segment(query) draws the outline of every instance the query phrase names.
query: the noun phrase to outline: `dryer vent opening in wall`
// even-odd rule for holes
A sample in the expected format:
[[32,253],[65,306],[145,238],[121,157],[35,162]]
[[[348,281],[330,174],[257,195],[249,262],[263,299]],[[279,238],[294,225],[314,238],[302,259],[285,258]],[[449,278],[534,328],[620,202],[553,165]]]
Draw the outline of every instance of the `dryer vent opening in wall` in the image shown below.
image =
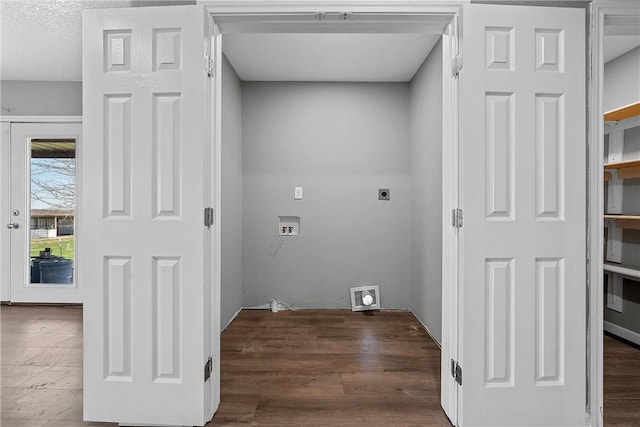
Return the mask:
[[350,289],[351,299],[352,311],[360,311],[380,309],[380,302],[379,285],[368,285],[370,286],[355,287]]

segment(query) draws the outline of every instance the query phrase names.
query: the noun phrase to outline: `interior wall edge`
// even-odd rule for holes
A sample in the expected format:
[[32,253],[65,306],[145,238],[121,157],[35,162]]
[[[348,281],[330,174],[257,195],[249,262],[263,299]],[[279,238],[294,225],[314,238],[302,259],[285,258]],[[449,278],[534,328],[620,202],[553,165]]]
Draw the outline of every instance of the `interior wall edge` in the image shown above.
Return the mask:
[[418,317],[412,309],[408,310],[413,314],[417,321],[422,325],[426,332],[429,336],[440,349],[442,349],[442,344],[430,330],[428,326]]
[[225,57],[223,55],[222,74],[222,111],[221,174],[221,204],[219,211],[221,226],[221,252],[220,275],[221,279],[220,288],[220,325],[228,325],[242,306],[242,289],[243,285],[242,260],[242,149],[242,90],[241,83],[237,75]]
[[442,338],[442,141],[443,134],[442,129],[442,60],[443,50],[441,37],[410,83],[410,112],[411,166],[412,195],[411,210],[412,237],[411,242],[411,309],[415,316],[429,330],[435,341],[441,342]]

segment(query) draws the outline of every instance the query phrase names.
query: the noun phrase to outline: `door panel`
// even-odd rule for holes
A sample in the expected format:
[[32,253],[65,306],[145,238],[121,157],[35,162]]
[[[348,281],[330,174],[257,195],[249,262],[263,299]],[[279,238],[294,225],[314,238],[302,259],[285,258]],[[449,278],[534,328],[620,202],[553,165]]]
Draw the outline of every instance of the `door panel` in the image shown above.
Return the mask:
[[10,204],[9,220],[10,234],[10,301],[14,303],[82,303],[82,289],[79,281],[75,280],[75,254],[76,154],[81,144],[81,123],[12,123],[11,127]]
[[464,68],[460,74],[461,106],[461,196],[464,220],[461,236],[462,241],[460,327],[460,364],[464,370],[460,395],[459,420],[461,425],[583,425],[585,418],[585,395],[586,202],[585,155],[585,35],[583,10],[515,6],[465,5],[463,46]]
[[209,384],[218,381],[218,371],[205,381],[203,370],[210,353],[211,330],[204,314],[212,309],[207,295],[210,284],[208,253],[211,232],[203,223],[203,211],[210,201],[210,150],[207,131],[206,75],[202,64],[205,36],[205,13],[201,6],[86,10],[83,19],[83,61],[85,134],[90,142],[83,155],[86,172],[82,184],[83,194],[88,194],[81,206],[84,253],[79,259],[79,276],[86,284],[84,366],[84,416],[86,420],[158,425],[202,425],[212,417],[218,402],[210,402]]

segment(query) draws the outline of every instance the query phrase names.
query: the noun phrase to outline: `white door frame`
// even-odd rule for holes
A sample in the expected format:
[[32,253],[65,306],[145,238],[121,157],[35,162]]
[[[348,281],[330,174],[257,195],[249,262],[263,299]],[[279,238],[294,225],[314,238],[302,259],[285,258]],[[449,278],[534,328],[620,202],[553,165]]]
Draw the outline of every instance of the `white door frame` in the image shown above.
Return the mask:
[[[603,225],[602,215],[604,192],[602,186],[603,143],[602,106],[602,45],[601,40],[604,24],[604,15],[608,13],[627,12],[635,5],[625,0],[595,0],[591,6],[591,27],[589,31],[589,64],[588,89],[589,93],[588,110],[589,141],[588,154],[588,239],[587,243],[589,296],[588,364],[590,417],[589,424],[595,426],[602,425],[602,354],[603,289],[602,268],[603,258],[602,249],[603,237],[601,232]],[[321,12],[325,11],[426,13],[436,10],[447,10],[459,17],[461,5],[470,1],[464,0],[458,2],[404,1],[376,3],[372,2],[323,2],[303,0],[292,3],[277,0],[228,2],[211,0],[204,2],[209,15],[232,14],[249,14],[272,13],[276,10],[286,13]],[[443,331],[457,334],[457,275],[450,263],[458,257],[458,236],[447,237],[443,232]],[[451,94],[450,123],[443,123],[443,164],[452,164],[457,157],[457,114],[458,110],[457,83],[442,94]],[[448,225],[450,209],[457,207],[457,170],[450,169],[449,174],[443,176],[443,189],[448,197],[443,196],[443,231]],[[216,150],[220,148],[220,135],[214,135]],[[454,354],[458,336],[452,338],[452,347],[450,351]]]
[[[443,59],[442,70],[443,83],[442,162],[442,261],[441,342],[441,360],[458,360],[458,323],[459,257],[459,228],[453,226],[453,211],[459,207],[459,158],[458,153],[459,141],[458,137],[459,123],[459,81],[457,77],[453,78],[453,60],[460,51],[460,15],[456,15],[443,37],[443,58],[450,58],[449,62]],[[458,405],[458,388],[449,369],[441,369],[441,404],[453,425],[457,425]]]
[[603,168],[604,160],[604,106],[604,64],[603,39],[605,27],[605,15],[638,15],[638,3],[621,0],[593,0],[590,10],[591,27],[589,34],[589,59],[588,93],[590,99],[588,103],[588,132],[589,136],[588,165],[588,232],[588,253],[589,315],[588,320],[589,396],[589,405],[591,412],[590,425],[595,426],[603,426],[603,346],[604,294],[603,271],[604,256],[603,252],[604,206]]
[[10,301],[10,230],[4,226],[9,223],[10,213],[10,145],[11,139],[10,128],[11,122],[0,119],[0,221],[0,301],[5,302]]
[[[273,28],[275,16],[300,14],[301,19],[294,27],[291,15],[279,32],[305,32],[308,25],[318,30],[317,21],[308,21],[309,13],[361,13],[377,14],[378,19],[393,22],[392,14],[440,15],[449,22],[443,33],[443,134],[442,157],[443,167],[442,186],[443,191],[442,206],[442,360],[458,359],[457,351],[458,345],[458,232],[451,224],[451,211],[458,207],[458,79],[452,77],[452,60],[459,52],[459,30],[463,5],[471,0],[447,1],[419,0],[411,1],[403,0],[376,2],[367,0],[331,1],[298,0],[294,2],[274,0],[255,1],[249,0],[224,1],[204,0],[204,4],[210,19],[211,46],[218,46],[217,50],[210,50],[209,54],[215,61],[215,78],[209,90],[210,103],[213,114],[208,115],[214,123],[221,123],[221,51],[220,38],[215,36],[222,30],[214,22],[224,21],[232,32],[268,32],[269,28],[263,26],[260,17],[264,16]],[[443,368],[441,374],[441,404],[455,425],[457,416],[457,389],[448,369]],[[218,160],[221,147],[221,128],[211,125],[211,137],[214,142],[214,151]],[[216,206],[220,206],[220,165],[216,162]],[[216,237],[215,247],[220,249],[220,225],[217,221],[215,233]],[[251,16],[251,25],[243,24],[243,18]],[[398,28],[407,24],[399,23]]]
[[[10,249],[9,245],[10,241],[10,230],[4,226],[10,222],[10,154],[10,124],[15,123],[82,123],[82,116],[0,116],[0,124],[2,127],[2,135],[0,141],[0,243],[0,277],[0,301],[5,302],[11,302],[10,285]],[[81,166],[79,163],[76,170],[77,178],[79,182],[81,171]],[[77,197],[81,197],[79,190]],[[76,149],[82,149],[79,145]]]

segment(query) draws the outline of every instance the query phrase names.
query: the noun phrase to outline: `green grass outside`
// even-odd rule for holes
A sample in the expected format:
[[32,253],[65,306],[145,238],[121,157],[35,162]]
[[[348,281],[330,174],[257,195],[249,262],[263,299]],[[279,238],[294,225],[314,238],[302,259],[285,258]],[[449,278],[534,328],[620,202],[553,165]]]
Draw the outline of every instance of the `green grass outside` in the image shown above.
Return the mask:
[[63,236],[52,238],[41,238],[31,239],[31,252],[30,250],[31,257],[37,257],[41,251],[42,251],[46,248],[51,248],[52,255],[59,256],[69,259],[75,259],[75,236],[71,235],[72,236]]

